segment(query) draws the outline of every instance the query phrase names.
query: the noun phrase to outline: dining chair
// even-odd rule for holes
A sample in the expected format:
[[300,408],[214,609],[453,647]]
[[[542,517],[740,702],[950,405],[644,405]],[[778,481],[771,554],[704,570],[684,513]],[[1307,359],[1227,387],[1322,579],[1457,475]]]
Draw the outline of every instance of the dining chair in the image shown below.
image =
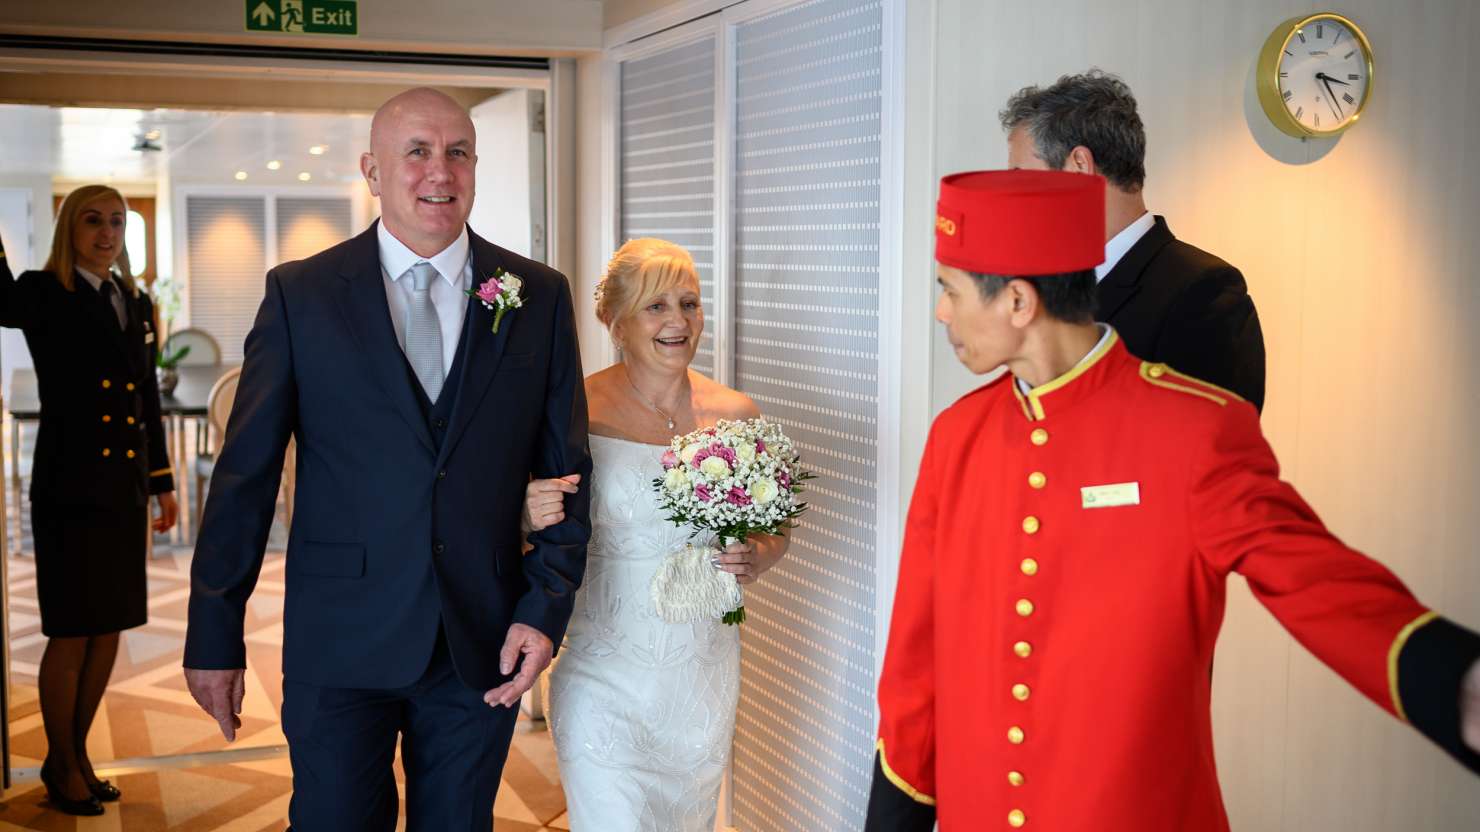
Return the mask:
[[170,334],[165,343],[163,354],[167,356],[186,346],[190,347],[189,353],[179,362],[180,366],[207,366],[220,364],[222,360],[222,352],[215,338],[203,330],[196,328],[185,328]]
[[[224,439],[226,426],[238,387],[241,371],[240,367],[227,370],[213,387],[207,397],[207,430],[211,437],[205,452],[196,455],[195,468],[196,477],[195,530],[199,531],[205,498],[205,490],[214,471],[217,454]],[[284,513],[284,524],[291,527],[296,483],[296,439],[290,438],[286,451],[280,490]]]
[[208,437],[196,455],[195,464],[195,528],[198,532],[203,511],[205,488],[214,470],[216,455],[223,440],[228,417],[237,392],[241,371],[240,367],[227,370],[214,384],[207,396],[206,431]]
[[[179,350],[188,346],[190,351],[178,362],[178,366],[213,366],[222,364],[222,354],[218,343],[215,338],[205,331],[197,328],[184,328],[169,335],[160,354],[169,357]],[[197,457],[207,454],[209,450],[207,439],[207,426],[197,419],[195,425],[196,449]]]

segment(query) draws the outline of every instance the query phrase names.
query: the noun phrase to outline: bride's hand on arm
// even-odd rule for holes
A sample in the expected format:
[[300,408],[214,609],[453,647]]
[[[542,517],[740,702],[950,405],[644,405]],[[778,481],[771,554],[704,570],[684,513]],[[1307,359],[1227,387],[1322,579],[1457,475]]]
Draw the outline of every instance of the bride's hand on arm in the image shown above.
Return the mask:
[[767,535],[751,538],[741,543],[732,544],[713,559],[717,568],[735,575],[737,582],[743,585],[753,583],[762,574],[777,564],[789,548],[789,538],[785,533],[778,535]]
[[560,478],[531,480],[527,486],[521,524],[526,532],[537,532],[561,522],[564,518],[563,503],[564,495],[577,493],[581,477],[578,473]]

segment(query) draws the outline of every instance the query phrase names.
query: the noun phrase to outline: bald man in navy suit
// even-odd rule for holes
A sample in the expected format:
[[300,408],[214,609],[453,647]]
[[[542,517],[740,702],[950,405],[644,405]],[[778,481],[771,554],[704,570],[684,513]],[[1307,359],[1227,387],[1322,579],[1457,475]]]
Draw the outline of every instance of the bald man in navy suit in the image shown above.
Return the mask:
[[[246,656],[243,640],[245,606],[260,570],[287,444],[297,441],[297,492],[286,558],[282,721],[295,777],[289,822],[300,831],[391,832],[397,824],[398,795],[392,766],[399,738],[405,777],[408,830],[487,830],[520,699],[561,641],[583,573],[590,526],[586,490],[567,496],[565,520],[528,536],[533,550],[522,556],[521,511],[528,478],[590,473],[586,408],[569,285],[560,273],[478,238],[466,225],[474,193],[475,135],[466,111],[442,93],[420,88],[394,97],[377,112],[362,170],[383,217],[355,239],[269,272],[265,297],[247,341],[240,385],[212,481],[194,559],[185,662],[190,691],[231,740],[239,726]],[[494,332],[494,313],[467,293],[501,270],[521,279],[522,307],[506,310]]]

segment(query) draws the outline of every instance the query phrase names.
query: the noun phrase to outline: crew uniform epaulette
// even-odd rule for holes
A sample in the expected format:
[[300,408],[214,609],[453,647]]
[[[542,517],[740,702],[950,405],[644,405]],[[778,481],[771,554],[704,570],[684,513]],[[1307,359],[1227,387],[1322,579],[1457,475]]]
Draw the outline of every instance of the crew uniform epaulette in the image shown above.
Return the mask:
[[1142,380],[1154,386],[1201,398],[1215,403],[1220,406],[1225,406],[1231,402],[1241,402],[1246,401],[1234,392],[1197,378],[1177,371],[1164,363],[1142,361],[1140,367],[1140,376]]

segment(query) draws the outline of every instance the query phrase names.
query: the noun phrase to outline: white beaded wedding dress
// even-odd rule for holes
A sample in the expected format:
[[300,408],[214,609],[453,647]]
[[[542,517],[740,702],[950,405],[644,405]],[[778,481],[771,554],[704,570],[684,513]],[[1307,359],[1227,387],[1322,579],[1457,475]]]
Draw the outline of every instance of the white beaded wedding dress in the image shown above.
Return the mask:
[[654,611],[649,586],[666,554],[689,543],[691,529],[670,523],[658,507],[652,483],[664,473],[659,460],[666,447],[592,435],[592,530],[586,574],[550,684],[549,715],[573,832],[713,832],[721,782],[729,759],[738,696],[739,628],[714,620],[678,625],[664,622]]

